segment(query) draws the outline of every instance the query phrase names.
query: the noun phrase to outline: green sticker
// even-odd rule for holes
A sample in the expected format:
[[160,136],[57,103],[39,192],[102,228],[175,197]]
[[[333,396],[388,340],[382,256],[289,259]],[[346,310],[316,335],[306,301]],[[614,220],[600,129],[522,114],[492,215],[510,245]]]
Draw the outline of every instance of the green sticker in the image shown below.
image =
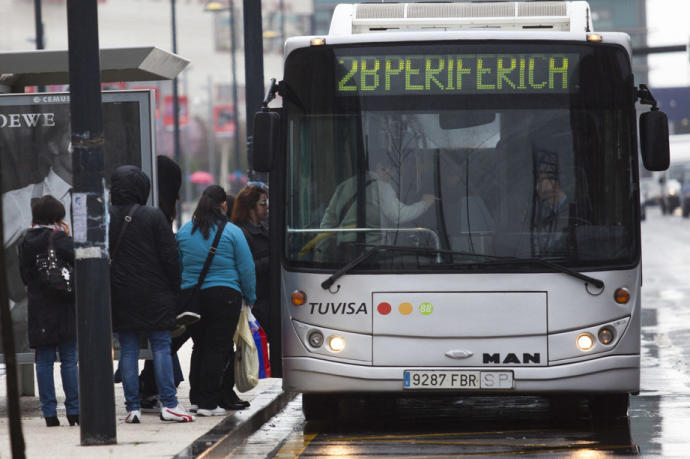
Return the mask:
[[419,304],[419,310],[421,314],[426,315],[430,315],[433,311],[433,305],[430,303],[426,302]]

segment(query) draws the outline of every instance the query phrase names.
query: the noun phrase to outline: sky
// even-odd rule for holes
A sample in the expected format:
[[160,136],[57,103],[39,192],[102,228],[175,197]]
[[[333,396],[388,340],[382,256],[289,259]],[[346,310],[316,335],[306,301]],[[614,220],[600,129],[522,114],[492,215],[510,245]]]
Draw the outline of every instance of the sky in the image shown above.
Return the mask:
[[[647,0],[648,46],[658,46],[687,44],[690,40],[690,0]],[[684,86],[690,86],[690,66],[688,53],[678,52],[674,53],[654,54],[649,56],[648,63],[650,70],[649,74],[650,86],[655,87]]]

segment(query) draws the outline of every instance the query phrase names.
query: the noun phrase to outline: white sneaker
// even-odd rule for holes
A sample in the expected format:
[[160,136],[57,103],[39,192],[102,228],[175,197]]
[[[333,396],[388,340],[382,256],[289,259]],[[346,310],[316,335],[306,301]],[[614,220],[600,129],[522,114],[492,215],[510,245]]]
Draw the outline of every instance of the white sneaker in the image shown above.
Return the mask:
[[128,412],[125,418],[125,422],[128,423],[136,424],[140,423],[141,415],[141,411],[139,410],[133,410]]
[[178,404],[175,408],[170,408],[162,407],[161,410],[160,419],[164,421],[185,422],[190,422],[194,421],[194,416],[190,415],[182,406]]
[[192,412],[196,413],[198,410],[198,405],[194,404],[191,404],[189,410],[191,412]]
[[197,415],[202,416],[223,416],[225,415],[229,412],[223,408],[219,406],[215,407],[217,408],[211,409],[205,409],[199,408],[197,411]]

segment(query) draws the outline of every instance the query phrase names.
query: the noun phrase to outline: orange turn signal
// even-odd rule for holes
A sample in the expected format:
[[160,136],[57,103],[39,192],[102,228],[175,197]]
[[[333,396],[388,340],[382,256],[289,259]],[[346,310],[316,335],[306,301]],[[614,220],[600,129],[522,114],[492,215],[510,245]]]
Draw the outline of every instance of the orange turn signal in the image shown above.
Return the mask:
[[297,306],[300,306],[306,303],[306,295],[303,291],[299,290],[297,290],[292,293],[291,298],[292,303]]
[[615,301],[619,304],[626,304],[629,302],[630,298],[630,293],[628,289],[624,288],[617,288],[614,294],[614,297]]

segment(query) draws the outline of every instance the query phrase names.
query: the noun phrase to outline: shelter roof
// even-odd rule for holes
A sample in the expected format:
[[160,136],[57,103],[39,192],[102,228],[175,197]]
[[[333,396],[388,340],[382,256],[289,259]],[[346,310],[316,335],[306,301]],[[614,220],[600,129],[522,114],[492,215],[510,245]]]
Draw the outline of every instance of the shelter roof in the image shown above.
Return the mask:
[[[169,80],[174,78],[189,64],[189,60],[180,56],[153,46],[142,46],[125,48],[101,48],[100,53],[101,81],[106,82]],[[69,59],[68,50],[33,50],[29,51],[16,51],[0,52],[0,86],[0,91],[23,92],[23,87],[27,86],[61,84],[69,84]]]

